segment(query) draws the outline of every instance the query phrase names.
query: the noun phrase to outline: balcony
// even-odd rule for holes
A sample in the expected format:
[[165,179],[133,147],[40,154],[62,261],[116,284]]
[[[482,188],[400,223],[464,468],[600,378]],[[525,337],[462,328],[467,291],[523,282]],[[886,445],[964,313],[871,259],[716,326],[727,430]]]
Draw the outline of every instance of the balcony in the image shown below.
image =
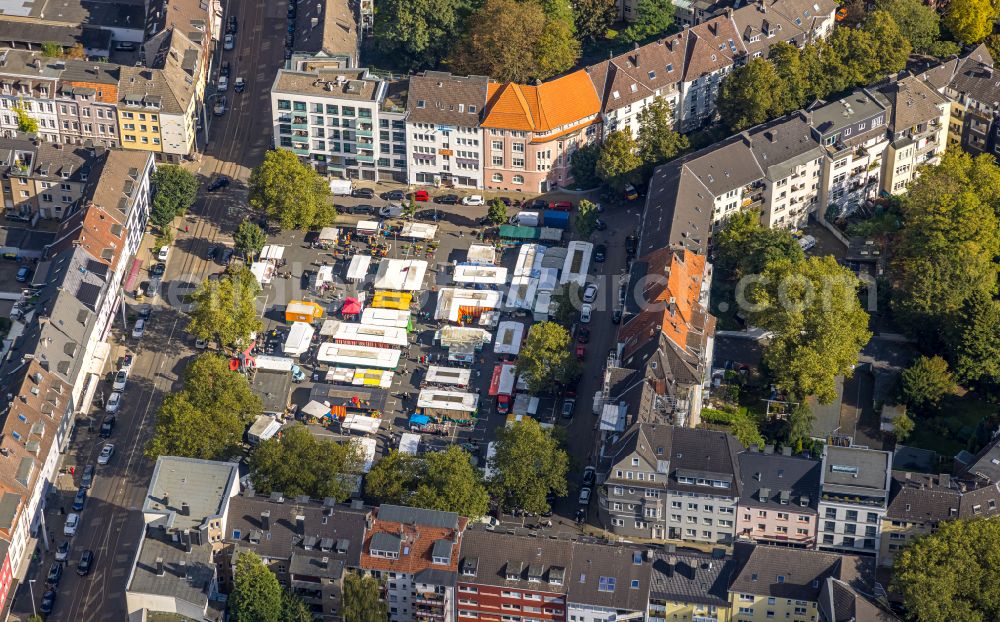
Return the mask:
[[358,162],[372,163],[375,161],[375,157],[372,155],[367,155],[357,154],[355,157]]
[[294,153],[301,156],[308,156],[309,154],[309,150],[305,148],[301,148],[293,146],[292,151]]
[[297,135],[293,134],[290,138],[294,142],[309,143],[309,137],[304,135]]
[[370,130],[360,129],[356,129],[355,132],[357,136],[370,138],[373,137],[373,131],[369,129]]

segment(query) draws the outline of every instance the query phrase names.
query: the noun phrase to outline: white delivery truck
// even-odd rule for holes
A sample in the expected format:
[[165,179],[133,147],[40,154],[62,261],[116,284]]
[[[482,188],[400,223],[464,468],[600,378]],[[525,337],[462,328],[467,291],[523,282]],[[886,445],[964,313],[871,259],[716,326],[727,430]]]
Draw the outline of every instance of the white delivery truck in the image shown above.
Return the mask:
[[518,226],[535,227],[539,225],[540,216],[539,212],[534,212],[527,211],[523,212],[520,212],[509,218],[509,224]]
[[336,179],[332,179],[328,182],[333,195],[346,196],[350,196],[352,191],[352,184],[350,180]]

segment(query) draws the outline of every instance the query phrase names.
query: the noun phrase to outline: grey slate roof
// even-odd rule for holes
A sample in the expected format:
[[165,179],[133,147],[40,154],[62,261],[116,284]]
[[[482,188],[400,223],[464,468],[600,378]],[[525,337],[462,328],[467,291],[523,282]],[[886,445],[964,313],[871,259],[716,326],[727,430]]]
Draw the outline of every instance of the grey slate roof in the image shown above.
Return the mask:
[[295,51],[333,57],[344,56],[350,58],[352,64],[357,64],[359,56],[360,35],[354,11],[354,4],[346,0],[329,0],[322,3],[300,2],[296,20],[295,43]]
[[988,483],[1000,482],[1000,437],[997,437],[979,451],[971,461],[961,467],[957,474],[960,479],[976,480]]
[[[783,493],[786,506],[792,506],[797,513],[815,513],[819,502],[821,462],[810,458],[746,451],[739,454],[740,477],[742,484],[741,506],[758,507],[772,507],[782,505]],[[761,490],[769,491],[763,502],[761,499]]]
[[735,566],[730,585],[730,591],[741,593],[818,602],[823,582],[829,577],[837,578],[853,586],[866,586],[871,591],[870,585],[874,578],[874,559],[786,547],[756,545],[738,541],[734,546]]
[[401,548],[402,539],[395,535],[384,532],[377,532],[371,537],[370,547],[370,551],[393,552],[399,553]]
[[[410,77],[409,92],[407,100],[408,123],[426,123],[459,127],[478,127],[483,109],[486,105],[488,78],[484,76],[456,76],[446,72],[428,71]],[[463,105],[463,111],[459,113],[458,104]]]
[[[212,547],[207,544],[193,546],[190,554],[171,542],[163,541],[153,536],[150,529],[141,541],[139,553],[126,589],[130,592],[163,596],[191,603],[202,609],[207,608],[216,569],[212,556]],[[162,576],[157,573],[157,559],[162,560],[164,571]]]
[[653,553],[650,583],[650,598],[672,601],[724,607],[728,605],[728,582],[734,563],[731,557],[685,553],[681,554],[662,550]]
[[[564,593],[568,590],[566,582],[573,559],[573,545],[565,541],[504,534],[478,529],[468,529],[463,536],[458,578],[459,582],[527,589],[557,593]],[[530,565],[540,565],[542,569],[542,583],[528,582],[526,571]],[[518,570],[516,580],[508,580],[507,572],[515,566]]]
[[737,454],[744,449],[737,439],[727,432],[681,427],[674,427],[670,457],[670,488],[684,491],[705,492],[704,486],[682,484],[677,481],[678,476],[706,477],[731,481],[731,486],[727,489],[714,489],[711,494],[739,496],[742,488],[737,472],[738,466]]
[[610,607],[622,611],[645,611],[647,607],[652,563],[644,558],[642,550],[624,546],[613,546],[577,542],[573,544],[573,556],[572,569],[567,576],[568,592],[567,601],[571,603],[583,603],[594,606]]
[[384,521],[449,529],[459,529],[459,515],[456,513],[384,504],[379,507],[377,516],[380,521]]
[[891,106],[891,119],[890,124],[894,132],[901,132],[919,124],[938,118],[941,113],[938,106],[947,103],[947,99],[923,81],[914,76],[908,76],[898,81],[893,82],[878,89],[879,93],[885,96]]
[[823,491],[841,492],[857,490],[867,491],[867,494],[887,492],[886,473],[890,466],[891,456],[888,452],[854,447],[844,447],[826,446],[824,454],[824,462]]
[[[241,494],[231,499],[225,540],[238,543],[241,548],[254,551],[262,557],[286,559],[297,555],[303,564],[310,565],[312,556],[326,557],[342,561],[349,567],[359,566],[367,514],[364,510],[351,509],[345,506],[312,501],[285,499],[281,504],[269,497],[251,496]],[[261,512],[269,512],[269,537],[261,537],[252,543],[250,538],[256,534],[263,536]],[[303,518],[301,529],[298,523],[298,516]]]
[[853,589],[846,582],[831,577],[824,582],[820,597],[818,608],[820,616],[820,622],[897,622],[898,618],[869,601]]

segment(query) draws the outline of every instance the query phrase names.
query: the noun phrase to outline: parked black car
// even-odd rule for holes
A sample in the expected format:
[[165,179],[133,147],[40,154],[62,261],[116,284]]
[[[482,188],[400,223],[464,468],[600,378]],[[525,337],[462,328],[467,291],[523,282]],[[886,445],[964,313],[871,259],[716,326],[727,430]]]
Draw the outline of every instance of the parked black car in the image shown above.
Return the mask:
[[104,419],[101,425],[99,434],[101,438],[109,438],[111,435],[116,422],[116,417],[113,415],[107,415]]
[[351,190],[351,196],[357,198],[374,199],[375,193],[372,188],[356,188]]
[[459,200],[460,200],[458,196],[454,194],[447,194],[435,198],[434,202],[441,204],[449,204],[451,205],[458,204]]
[[350,213],[358,215],[374,215],[376,211],[375,207],[371,205],[363,204],[350,208]]
[[44,614],[50,614],[53,610],[57,592],[54,590],[47,590],[43,595],[40,604],[39,611]]
[[51,566],[46,578],[46,584],[55,588],[60,582],[63,570],[63,564],[56,562]]
[[226,176],[218,176],[207,188],[207,192],[212,192],[219,189],[227,187],[230,185],[230,179]]
[[85,550],[81,556],[80,560],[77,567],[77,574],[81,576],[86,576],[90,572],[94,559],[94,553],[90,550]]

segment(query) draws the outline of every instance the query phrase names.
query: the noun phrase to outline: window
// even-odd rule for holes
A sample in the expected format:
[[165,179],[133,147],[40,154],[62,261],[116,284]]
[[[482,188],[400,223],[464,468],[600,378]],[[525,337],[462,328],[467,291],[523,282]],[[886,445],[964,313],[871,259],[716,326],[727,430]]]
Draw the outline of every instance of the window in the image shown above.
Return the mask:
[[524,177],[521,175],[514,175],[512,179],[512,183],[517,184],[523,184],[524,182]]
[[640,581],[636,579],[633,579],[630,584],[630,588],[633,589],[639,589],[640,585]]
[[[512,152],[517,153],[525,153],[525,144],[521,142],[515,142],[511,144],[511,148]],[[634,463],[638,461],[634,459]]]
[[502,182],[503,180],[503,175],[499,173],[494,173],[492,176],[492,181],[495,182]]
[[615,589],[616,579],[615,577],[600,576],[599,579],[598,591],[603,592],[614,592]]
[[493,166],[502,167],[504,162],[504,159],[502,155],[496,155],[492,156],[492,164]]

